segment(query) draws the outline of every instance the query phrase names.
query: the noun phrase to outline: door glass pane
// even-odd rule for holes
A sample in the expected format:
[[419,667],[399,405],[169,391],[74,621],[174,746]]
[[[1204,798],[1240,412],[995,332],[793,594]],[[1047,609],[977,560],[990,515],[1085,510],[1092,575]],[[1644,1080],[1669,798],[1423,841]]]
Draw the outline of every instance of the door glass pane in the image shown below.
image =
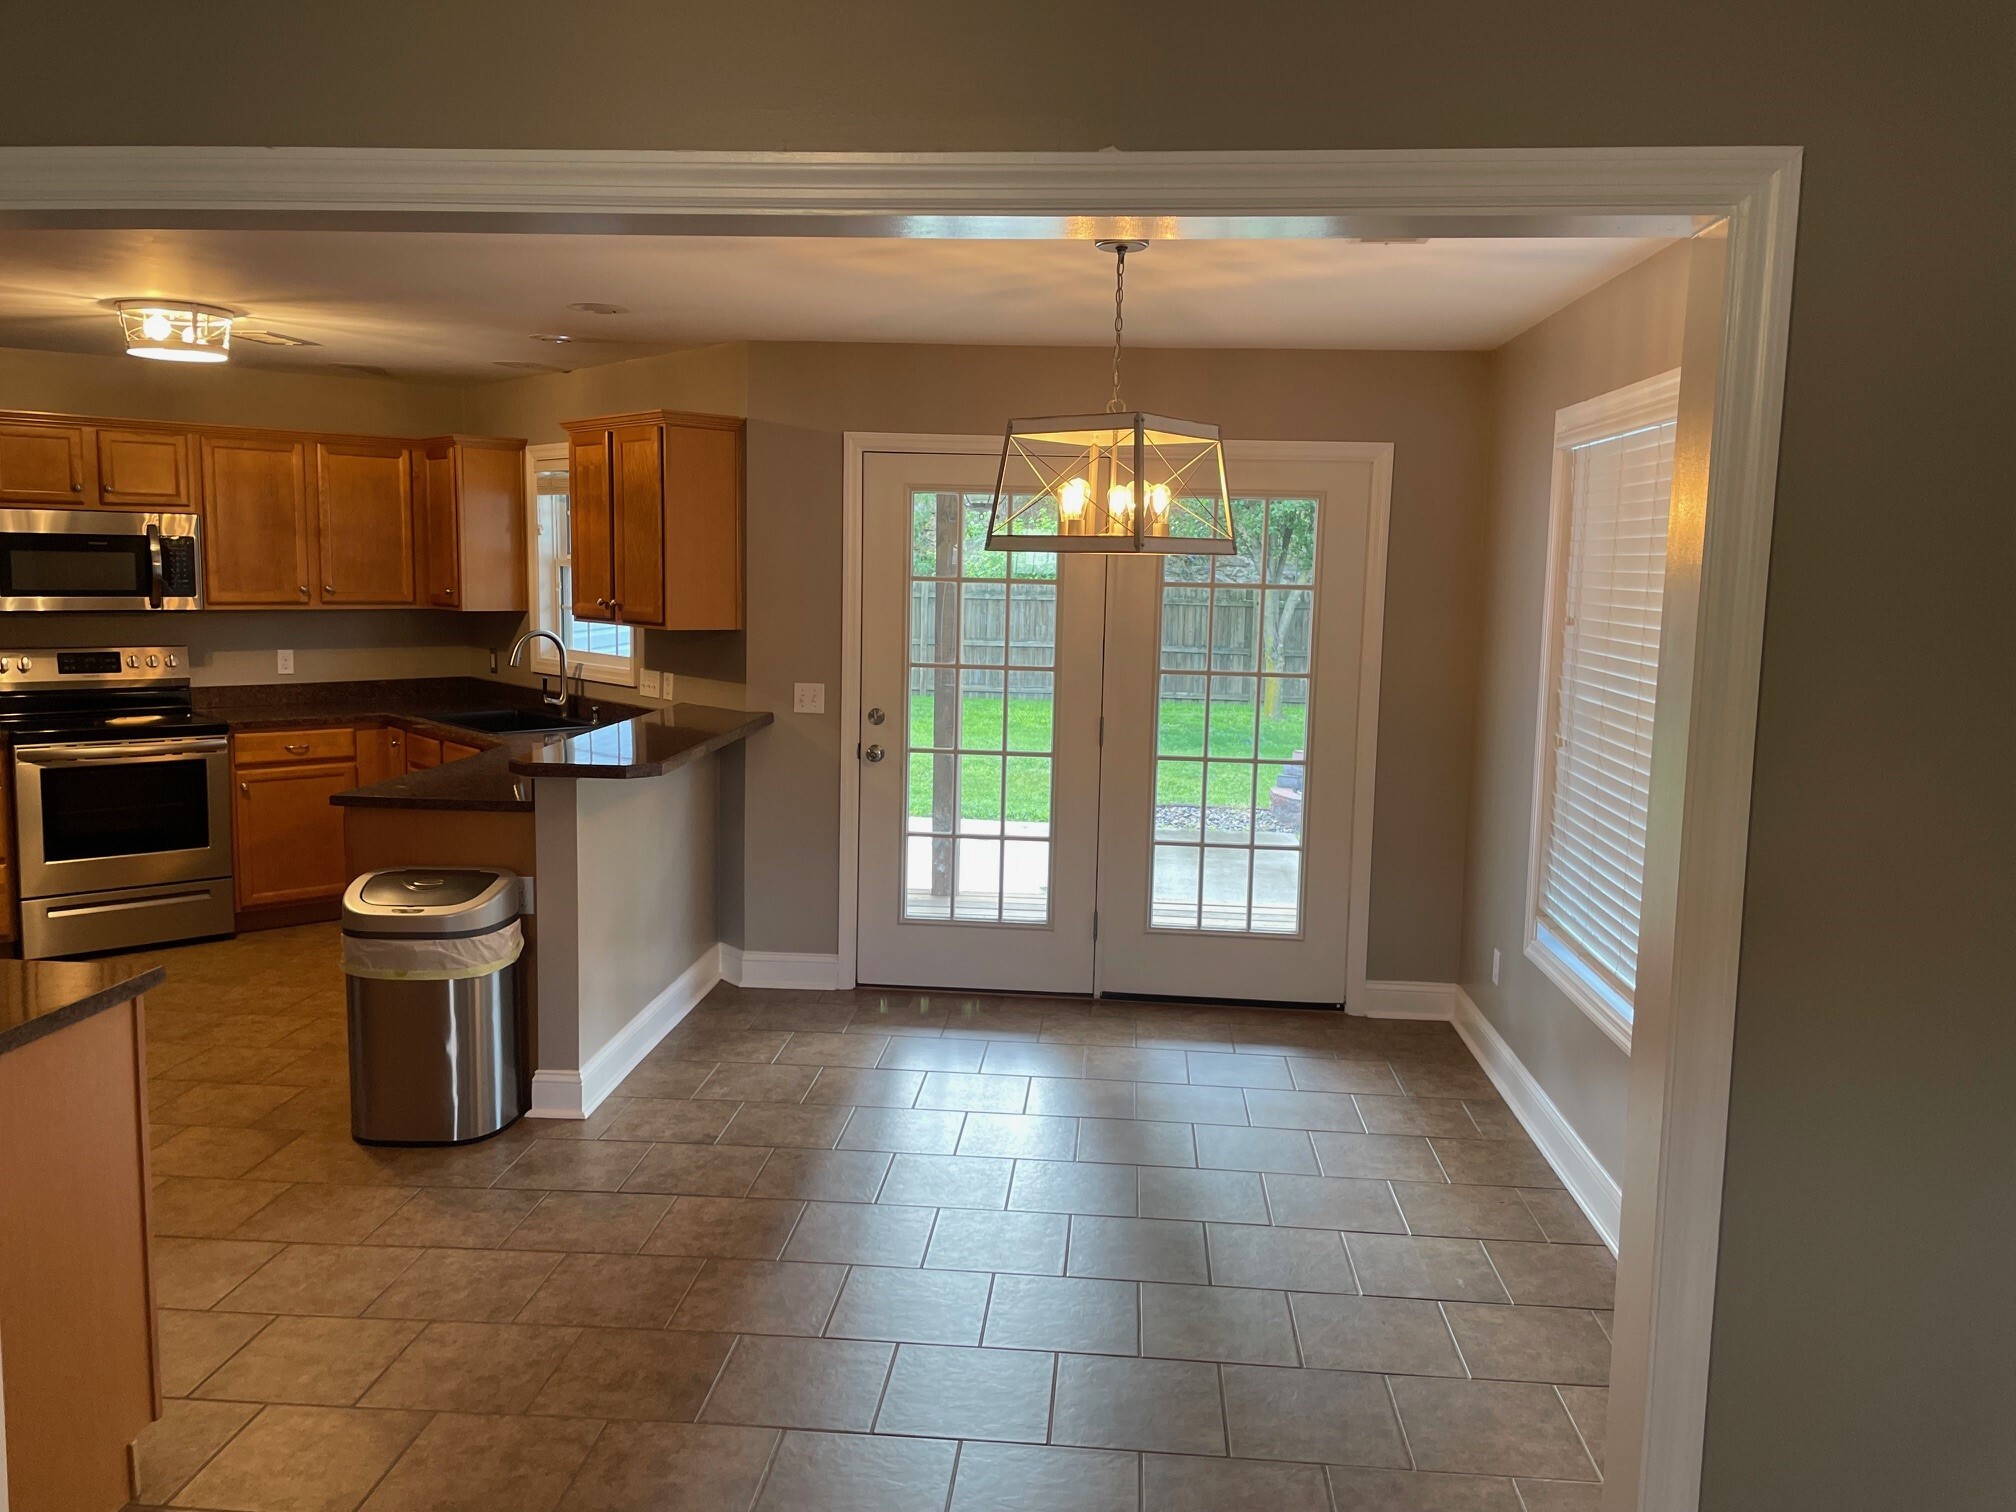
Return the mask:
[[918,922],[1043,924],[1049,921],[1054,673],[1057,610],[1054,555],[989,553],[984,545],[992,494],[956,490],[919,490],[912,493],[907,730],[909,785],[901,918]]
[[1150,928],[1293,936],[1301,932],[1307,721],[1313,686],[1312,650],[1319,501],[1305,497],[1234,499],[1233,510],[1239,553],[1221,557],[1172,557],[1165,559],[1161,604]]

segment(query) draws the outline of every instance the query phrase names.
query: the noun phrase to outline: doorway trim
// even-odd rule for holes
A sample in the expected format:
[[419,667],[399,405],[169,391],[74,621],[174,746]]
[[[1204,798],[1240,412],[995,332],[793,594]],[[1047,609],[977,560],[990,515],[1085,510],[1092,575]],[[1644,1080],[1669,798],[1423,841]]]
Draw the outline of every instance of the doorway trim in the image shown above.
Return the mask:
[[864,154],[118,146],[0,148],[0,224],[57,227],[272,227],[972,237],[1233,236],[1687,235],[1720,225],[1727,251],[1716,385],[1701,401],[1714,429],[1691,499],[1701,544],[1680,592],[1692,632],[1672,660],[1673,721],[1663,677],[1658,722],[1675,733],[1674,758],[1654,775],[1671,823],[1652,840],[1664,882],[1660,980],[1641,983],[1634,1043],[1633,1104],[1646,1094],[1645,1120],[1631,1118],[1605,1512],[1691,1512],[1699,1505],[1767,577],[1784,388],[1802,150],[1793,146],[1457,149],[1341,151]]
[[[1391,442],[1333,442],[1225,441],[1227,461],[1364,462],[1372,464],[1372,500],[1367,539],[1354,775],[1347,974],[1339,989],[1347,1006],[1365,1002],[1379,703],[1393,455]],[[861,666],[865,457],[872,453],[999,455],[998,437],[931,433],[849,431],[844,435],[840,822],[838,883],[839,925],[837,984],[847,988],[857,982],[858,944]],[[851,757],[844,747],[858,745]]]

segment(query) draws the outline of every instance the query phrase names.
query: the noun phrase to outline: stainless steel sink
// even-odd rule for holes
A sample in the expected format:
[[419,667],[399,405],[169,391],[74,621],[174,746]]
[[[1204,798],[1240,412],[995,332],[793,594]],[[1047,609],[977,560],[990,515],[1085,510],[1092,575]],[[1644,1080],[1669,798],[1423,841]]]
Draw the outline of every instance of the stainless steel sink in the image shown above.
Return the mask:
[[433,714],[427,717],[439,723],[486,734],[568,734],[595,728],[593,722],[565,717],[549,710],[503,709],[457,711]]

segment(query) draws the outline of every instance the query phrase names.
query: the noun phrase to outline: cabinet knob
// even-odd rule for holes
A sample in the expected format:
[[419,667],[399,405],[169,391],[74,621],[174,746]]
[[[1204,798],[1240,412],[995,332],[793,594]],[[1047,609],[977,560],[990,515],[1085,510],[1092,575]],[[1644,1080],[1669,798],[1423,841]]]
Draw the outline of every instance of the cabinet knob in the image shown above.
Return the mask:
[[82,482],[73,482],[70,486],[71,492],[82,492]]
[[304,584],[298,586],[298,591],[301,597],[305,598],[309,596],[310,592],[309,586]]
[[307,743],[286,743],[283,748],[290,753],[303,754],[309,751],[310,747]]
[[242,796],[249,797],[249,784],[241,781],[239,785],[239,790]]
[[323,592],[326,594],[330,594],[334,592],[333,585],[329,583],[325,583],[323,586]]

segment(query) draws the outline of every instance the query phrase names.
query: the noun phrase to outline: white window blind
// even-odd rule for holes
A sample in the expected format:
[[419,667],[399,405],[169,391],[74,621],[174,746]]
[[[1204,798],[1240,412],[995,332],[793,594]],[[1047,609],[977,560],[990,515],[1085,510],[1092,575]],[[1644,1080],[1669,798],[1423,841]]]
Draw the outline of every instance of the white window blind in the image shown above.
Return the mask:
[[[535,573],[534,626],[557,633],[568,648],[570,665],[579,668],[589,680],[627,684],[635,683],[635,636],[631,627],[575,619],[570,610],[572,599],[568,504],[569,477],[562,447],[554,446],[552,460],[534,459],[533,477]],[[541,641],[534,646],[534,666],[549,672],[558,668],[549,646]]]
[[1551,648],[1554,679],[1551,773],[1543,799],[1535,915],[1538,929],[1550,933],[1629,1006],[1635,988],[1643,885],[1666,542],[1676,424],[1666,420],[1576,444],[1566,449],[1567,541],[1560,572],[1556,644]]

